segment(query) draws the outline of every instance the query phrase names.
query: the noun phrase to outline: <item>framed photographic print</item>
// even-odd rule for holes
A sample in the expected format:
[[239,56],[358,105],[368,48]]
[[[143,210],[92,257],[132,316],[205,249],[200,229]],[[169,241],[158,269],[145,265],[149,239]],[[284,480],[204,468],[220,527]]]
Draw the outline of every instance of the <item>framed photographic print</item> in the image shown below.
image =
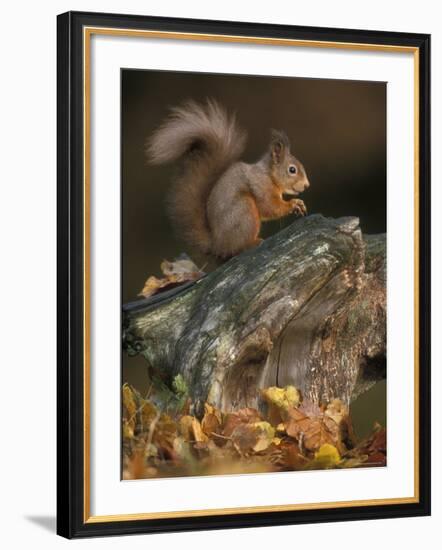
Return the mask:
[[58,534],[69,538],[106,535],[428,515],[430,511],[430,39],[429,35],[71,12],[58,16]]

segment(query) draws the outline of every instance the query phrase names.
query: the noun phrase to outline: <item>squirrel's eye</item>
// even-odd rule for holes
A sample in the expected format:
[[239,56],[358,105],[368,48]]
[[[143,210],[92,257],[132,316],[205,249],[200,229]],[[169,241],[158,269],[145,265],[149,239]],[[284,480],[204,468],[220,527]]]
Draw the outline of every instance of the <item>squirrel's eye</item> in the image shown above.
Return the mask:
[[296,174],[297,170],[296,166],[294,165],[290,165],[289,168],[289,173],[292,174]]

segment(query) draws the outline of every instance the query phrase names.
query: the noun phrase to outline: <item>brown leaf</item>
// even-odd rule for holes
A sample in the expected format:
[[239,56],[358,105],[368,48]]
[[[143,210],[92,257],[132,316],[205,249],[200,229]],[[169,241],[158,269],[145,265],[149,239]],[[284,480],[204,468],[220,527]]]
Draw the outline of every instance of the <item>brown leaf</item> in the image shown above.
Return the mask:
[[304,470],[309,461],[308,459],[301,454],[298,444],[292,439],[284,438],[277,447],[274,448],[270,455],[269,460],[281,470]]
[[123,471],[123,479],[140,479],[145,477],[145,463],[144,454],[140,451],[135,451],[131,457],[127,459],[127,462]]
[[184,415],[186,416],[182,416],[179,422],[180,427],[180,431],[186,441],[194,441],[198,442],[207,441],[207,436],[203,431],[200,423],[197,418],[189,415]]
[[213,434],[221,434],[222,417],[221,412],[216,409],[212,406],[206,402],[205,407],[205,413],[203,418],[201,422],[201,426],[203,431],[208,437],[212,437]]
[[378,427],[372,436],[369,441],[368,449],[369,453],[374,453],[381,452],[385,454],[387,446],[386,439],[386,432],[385,428]]
[[177,426],[174,420],[166,414],[162,414],[155,423],[151,425],[150,433],[152,434],[152,441],[156,447],[169,454],[173,451],[174,441],[177,436]]
[[309,417],[304,414],[298,409],[289,409],[289,419],[286,423],[286,430],[287,434],[297,440],[301,447],[304,447],[307,451],[312,452],[317,451],[322,445],[327,443],[335,445],[340,441],[339,434],[339,428],[333,419],[323,415],[314,417]]
[[365,465],[374,466],[386,466],[387,461],[386,460],[386,456],[384,453],[380,452],[375,452],[377,453],[369,454],[365,462]]
[[257,442],[257,435],[251,424],[246,424],[240,423],[234,430],[231,436],[234,445],[238,452],[242,455],[251,451],[254,446]]
[[158,414],[156,407],[149,401],[142,398],[140,394],[130,386],[124,383],[122,401],[123,407],[123,432],[124,436],[129,438],[134,436],[135,431],[148,431],[152,422]]
[[230,437],[237,426],[241,424],[246,424],[251,423],[258,422],[262,420],[257,410],[252,408],[244,408],[226,415],[224,421],[223,431],[222,435],[226,437]]
[[323,412],[321,408],[315,403],[307,400],[303,400],[301,404],[298,408],[298,410],[304,414],[306,416],[310,417],[314,417],[321,416]]
[[124,384],[122,389],[123,421],[123,437],[126,438],[131,439],[134,435],[135,428],[136,424],[136,415],[137,407],[134,395],[132,390],[128,384]]
[[386,466],[386,455],[387,451],[386,446],[386,430],[379,425],[375,425],[374,432],[361,442],[357,446],[346,453],[344,464],[345,467],[354,466]]
[[158,278],[154,276],[150,276],[146,281],[142,290],[139,294],[139,296],[148,297],[160,292],[190,281],[194,281],[202,277],[205,273],[198,268],[188,257],[181,259],[177,259],[172,262],[165,260],[161,263],[161,269],[164,275],[164,278]]
[[192,425],[193,417],[190,415],[184,415],[180,418],[179,423],[179,430],[185,441],[189,441],[193,439],[193,434]]
[[253,451],[258,453],[267,449],[271,445],[275,432],[273,427],[268,422],[260,421],[261,422],[249,423],[247,424],[243,423],[239,424],[234,430],[231,436],[233,443],[235,447],[242,456]]
[[158,412],[155,406],[149,401],[142,399],[141,398],[141,402],[139,406],[141,425],[142,423],[142,429],[149,430],[150,426],[154,419],[158,416]]
[[327,405],[324,414],[335,421],[339,428],[339,437],[341,445],[339,446],[339,450],[341,453],[345,452],[347,447],[353,447],[356,443],[356,437],[353,428],[348,409],[340,399],[336,399]]
[[155,405],[126,383],[122,388],[123,430],[123,478],[129,479],[194,475],[212,475],[218,473],[242,473],[279,471],[382,466],[386,464],[386,431],[377,424],[372,434],[356,446],[346,445],[352,450],[347,450],[344,444],[350,439],[351,424],[346,407],[338,399],[320,407],[306,400],[296,407],[296,400],[292,400],[290,405],[284,389],[277,388],[270,403],[279,414],[282,410],[285,420],[274,425],[262,419],[257,409],[245,408],[225,414],[206,402],[202,422],[193,416],[175,412],[173,417],[161,412]]
[[193,280],[194,277],[204,275],[204,272],[200,270],[192,260],[188,256],[183,255],[183,257],[176,259],[172,262],[165,260],[161,263],[161,270],[166,277],[172,277],[183,278],[186,280]]
[[254,427],[257,434],[257,442],[253,447],[253,451],[258,453],[263,451],[267,449],[273,442],[274,445],[275,434],[275,430],[268,422],[263,421],[254,423]]
[[204,442],[208,440],[207,436],[203,431],[200,422],[195,417],[193,420],[193,432],[195,440],[195,441],[200,442]]
[[379,453],[386,454],[386,429],[379,426],[375,426],[375,431],[366,439],[359,444],[354,451],[366,454],[371,455]]
[[348,414],[348,410],[345,406],[342,401],[338,399],[335,399],[329,403],[325,409],[324,414],[331,418],[339,425]]

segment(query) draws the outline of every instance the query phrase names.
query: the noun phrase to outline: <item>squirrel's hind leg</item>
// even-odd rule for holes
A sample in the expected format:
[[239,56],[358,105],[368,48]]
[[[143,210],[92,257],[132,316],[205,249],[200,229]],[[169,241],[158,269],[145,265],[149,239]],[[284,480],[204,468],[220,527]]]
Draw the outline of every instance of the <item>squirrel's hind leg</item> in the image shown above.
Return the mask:
[[252,196],[246,194],[242,194],[233,205],[227,213],[224,209],[223,215],[219,215],[213,224],[211,229],[212,237],[212,253],[219,258],[227,259],[255,246],[259,245],[263,240],[259,238],[260,224],[260,220],[255,201]]

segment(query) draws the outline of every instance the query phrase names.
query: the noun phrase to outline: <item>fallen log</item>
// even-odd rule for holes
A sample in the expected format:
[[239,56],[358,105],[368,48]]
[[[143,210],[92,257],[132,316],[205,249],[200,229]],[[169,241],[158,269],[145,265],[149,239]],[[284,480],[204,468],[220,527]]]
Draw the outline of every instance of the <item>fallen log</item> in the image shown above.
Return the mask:
[[248,406],[258,408],[262,405],[259,388],[294,384],[308,400],[318,403],[329,402],[336,397],[347,404],[386,375],[386,235],[363,236],[359,227],[359,219],[353,217],[334,219],[313,215],[295,221],[288,227],[264,241],[260,246],[236,256],[200,280],[168,292],[127,304],[123,308],[123,347],[129,355],[142,354],[151,368],[171,382],[176,375],[182,375],[190,391],[196,414],[200,413],[206,401],[223,410]]

